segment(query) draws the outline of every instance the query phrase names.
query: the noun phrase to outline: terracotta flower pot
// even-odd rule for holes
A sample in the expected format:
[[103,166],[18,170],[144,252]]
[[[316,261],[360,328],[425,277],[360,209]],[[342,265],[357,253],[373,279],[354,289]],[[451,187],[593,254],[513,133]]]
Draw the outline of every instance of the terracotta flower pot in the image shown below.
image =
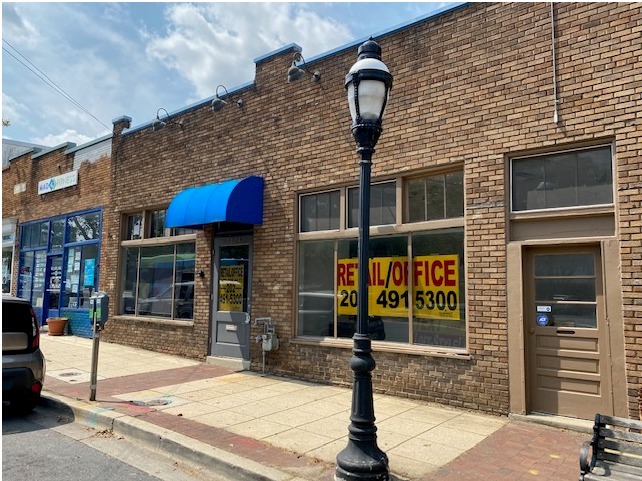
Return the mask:
[[47,322],[49,329],[49,336],[59,336],[64,335],[65,327],[68,320],[67,318],[63,318],[57,317],[59,318],[47,318],[46,322]]

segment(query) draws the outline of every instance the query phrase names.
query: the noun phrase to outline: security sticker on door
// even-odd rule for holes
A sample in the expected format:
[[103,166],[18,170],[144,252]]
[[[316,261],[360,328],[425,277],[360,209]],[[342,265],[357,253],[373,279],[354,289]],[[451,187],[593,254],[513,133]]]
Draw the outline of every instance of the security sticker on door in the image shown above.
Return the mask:
[[537,306],[537,312],[540,313],[548,313],[552,312],[552,310],[551,306]]
[[547,326],[549,322],[549,318],[548,316],[544,314],[540,314],[539,316],[538,314],[536,321],[539,326]]

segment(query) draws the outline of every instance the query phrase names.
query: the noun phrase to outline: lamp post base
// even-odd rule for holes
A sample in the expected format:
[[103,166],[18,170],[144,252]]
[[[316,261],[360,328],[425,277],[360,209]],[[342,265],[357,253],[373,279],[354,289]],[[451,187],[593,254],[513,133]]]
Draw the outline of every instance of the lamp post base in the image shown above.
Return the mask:
[[371,341],[367,334],[355,333],[354,338],[353,356],[350,361],[350,366],[354,373],[351,421],[349,428],[349,437],[347,446],[338,454],[336,460],[335,481],[389,481],[388,457],[377,445],[377,441],[373,401],[372,379],[371,373],[375,367],[375,362],[371,354]]
[[334,477],[334,481],[389,481],[388,459],[386,454],[377,447],[376,442],[367,442],[363,443],[351,439],[346,447],[337,455],[337,464]]

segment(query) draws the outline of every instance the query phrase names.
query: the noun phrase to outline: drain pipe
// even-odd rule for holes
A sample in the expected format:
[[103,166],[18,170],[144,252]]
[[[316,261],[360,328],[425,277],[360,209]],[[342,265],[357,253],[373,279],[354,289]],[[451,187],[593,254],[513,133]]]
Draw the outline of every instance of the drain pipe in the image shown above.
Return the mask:
[[555,34],[554,3],[554,2],[551,2],[550,12],[551,28],[552,63],[553,71],[553,85],[554,107],[553,122],[557,125],[559,120],[558,113],[558,107],[559,99],[558,101],[557,78],[556,55],[556,50],[555,45],[556,41]]

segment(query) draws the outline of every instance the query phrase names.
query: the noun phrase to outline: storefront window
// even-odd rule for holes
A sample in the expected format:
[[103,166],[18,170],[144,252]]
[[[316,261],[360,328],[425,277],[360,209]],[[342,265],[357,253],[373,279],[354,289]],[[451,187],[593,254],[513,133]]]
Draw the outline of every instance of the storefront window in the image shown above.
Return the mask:
[[193,319],[194,283],[195,259],[195,243],[182,243],[161,246],[137,247],[129,247],[124,249],[123,283],[121,294],[120,313],[124,314],[179,319]]
[[[394,342],[408,342],[408,295],[407,282],[404,277],[407,270],[407,236],[402,237],[388,237],[374,238],[370,240],[368,291],[368,310],[369,314],[368,333],[372,339]],[[356,330],[358,293],[358,240],[353,240],[339,241],[337,268],[338,312],[338,328],[337,337],[351,338]]]
[[21,254],[18,296],[30,300],[32,304],[35,308],[43,308],[43,302],[46,265],[46,250],[35,251],[25,252]]
[[80,247],[72,247],[67,249],[66,264],[65,272],[66,270],[65,295],[66,307],[77,308],[89,308],[89,299],[97,288],[97,280],[96,275],[98,259],[98,244],[90,244]]
[[21,231],[21,243],[24,248],[31,248],[46,247],[48,240],[48,222],[38,222],[22,226]]
[[612,155],[610,146],[564,152],[525,158],[513,159],[511,163],[511,176],[512,208],[513,212],[529,210],[611,204],[613,199]]
[[335,241],[304,242],[300,244],[300,255],[298,305],[298,335],[307,336],[334,336],[335,300],[334,265],[334,249]]
[[157,211],[152,211],[150,214],[150,230],[149,237],[164,237],[167,235],[165,225],[166,210],[159,210]]
[[13,259],[13,246],[8,247],[2,247],[2,293],[9,293],[11,288],[12,271]]
[[[371,185],[370,198],[370,226],[392,224],[396,224],[396,181]],[[348,188],[348,228],[359,227],[358,208],[359,210],[359,187]]]
[[324,192],[316,194],[312,194],[301,196],[301,200],[300,213],[301,217],[300,222],[300,228],[302,232],[308,232],[326,230],[334,230],[339,229],[340,213],[340,191],[336,191]]
[[[370,239],[368,309],[369,314],[368,331],[372,339],[390,342],[464,348],[466,337],[464,286],[463,229],[458,228],[399,236],[379,237]],[[349,240],[300,242],[300,254],[298,308],[298,335],[349,338],[356,332],[358,296],[358,240]],[[412,262],[408,261],[408,241],[412,248]],[[337,254],[335,283],[335,245]]]
[[56,219],[51,222],[51,243],[50,247],[52,250],[57,249],[61,249],[64,244],[64,237],[65,219]]
[[464,230],[458,228],[445,231],[438,231],[414,234],[412,238],[413,264],[411,269],[413,281],[413,343],[417,344],[464,348],[466,344],[466,338],[464,272]]
[[[371,232],[368,257],[368,333],[372,340],[390,343],[462,349],[466,347],[466,335],[464,259],[464,206],[463,171],[429,175],[404,182],[400,179],[374,185],[370,212],[373,226],[386,224],[392,233],[382,235],[380,230]],[[299,239],[297,336],[351,338],[357,329],[359,289],[358,240],[354,232],[346,230],[358,225],[358,187],[337,190],[337,200],[349,212],[344,225],[338,225],[339,233],[311,232],[315,210],[306,206],[308,202],[317,201],[313,194],[302,195],[301,202],[302,209]],[[411,222],[450,219],[451,228],[439,228],[444,224],[411,225]],[[397,210],[397,185],[404,185],[403,207]],[[406,226],[401,217],[401,211],[406,212]]]
[[143,222],[143,213],[136,213],[127,216],[126,223],[127,229],[125,237],[126,240],[137,240],[142,238]]
[[422,178],[409,180],[407,185],[408,201],[408,222],[417,222],[458,217],[464,217],[463,172],[459,171],[451,173],[430,176]]
[[48,317],[55,317],[62,314],[61,309],[77,309],[89,307],[89,298],[97,288],[98,281],[101,211],[96,211],[64,216],[22,225],[21,230],[18,287],[18,295],[31,300],[37,314],[42,321]]
[[73,243],[98,239],[100,236],[100,212],[94,212],[87,214],[69,217],[68,222],[69,231],[68,234],[68,243]]

